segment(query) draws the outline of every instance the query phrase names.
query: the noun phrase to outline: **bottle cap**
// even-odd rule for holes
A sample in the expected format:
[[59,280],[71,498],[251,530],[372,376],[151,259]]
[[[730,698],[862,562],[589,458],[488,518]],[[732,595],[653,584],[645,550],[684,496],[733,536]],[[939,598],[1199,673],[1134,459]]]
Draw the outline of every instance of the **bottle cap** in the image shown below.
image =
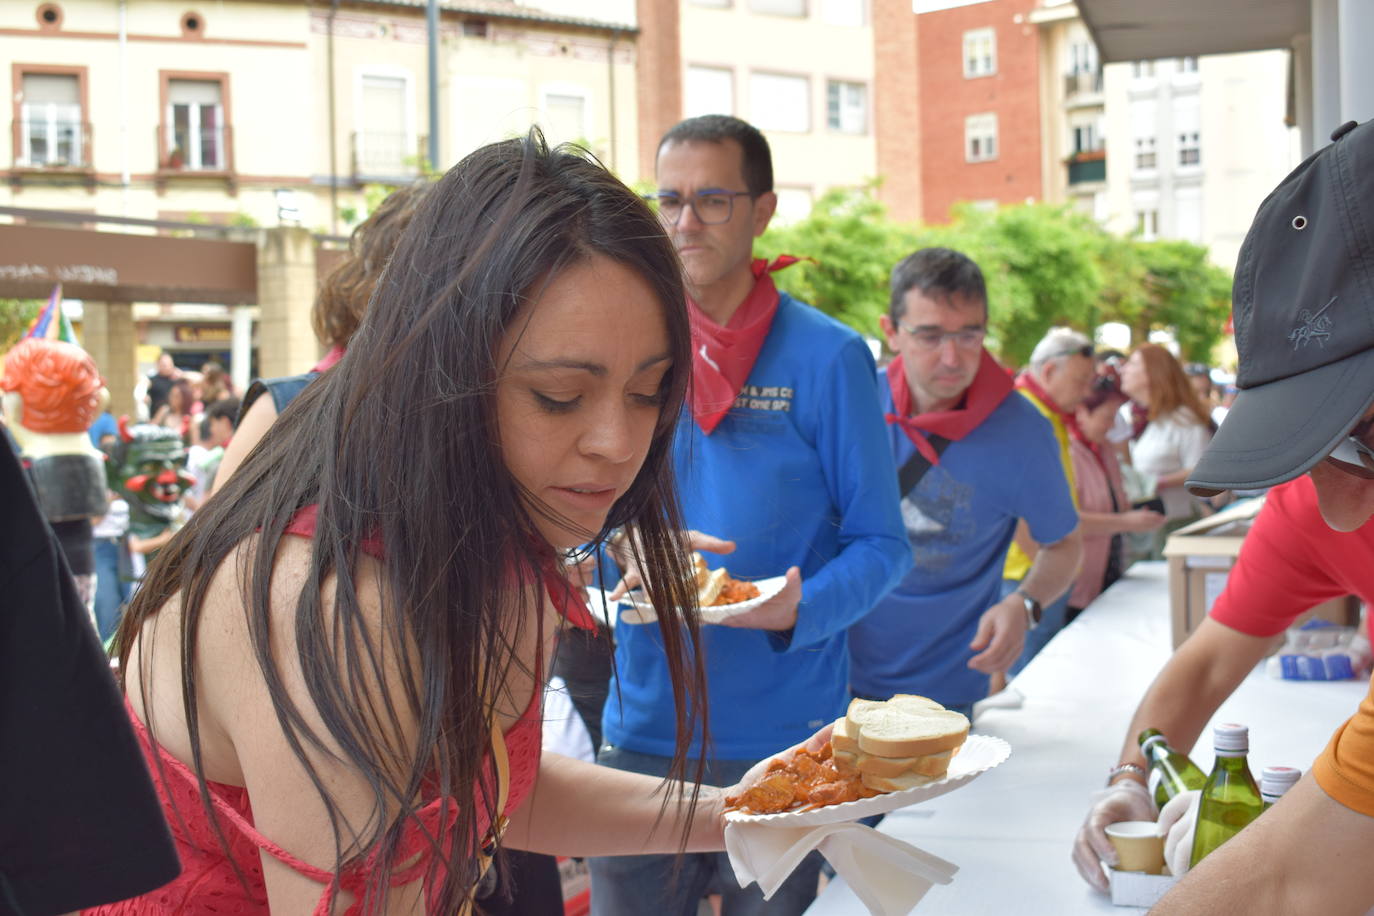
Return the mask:
[[1142,750],[1147,750],[1157,743],[1165,743],[1165,739],[1162,733],[1155,732],[1151,734],[1142,733],[1139,741],[1139,745]]
[[1248,726],[1231,723],[1226,723],[1214,726],[1214,745],[1217,753],[1243,754],[1248,752]]
[[1276,798],[1282,795],[1300,779],[1302,772],[1297,768],[1282,766],[1272,766],[1262,769],[1260,790],[1262,795]]

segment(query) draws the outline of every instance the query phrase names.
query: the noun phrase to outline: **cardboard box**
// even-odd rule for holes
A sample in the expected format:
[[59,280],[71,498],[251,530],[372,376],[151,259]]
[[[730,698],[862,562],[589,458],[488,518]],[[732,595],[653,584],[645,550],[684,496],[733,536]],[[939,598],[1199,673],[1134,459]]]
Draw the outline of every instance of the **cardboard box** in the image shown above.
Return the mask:
[[[1182,528],[1170,535],[1163,551],[1168,563],[1173,645],[1176,649],[1207,615],[1216,599],[1222,591],[1246,535],[1263,502],[1263,497],[1241,502]],[[1359,621],[1359,601],[1349,596],[1322,603],[1297,619],[1296,626],[1315,616],[1343,625],[1356,625]]]
[[1112,905],[1151,908],[1179,880],[1171,875],[1154,875],[1141,872],[1125,872],[1109,869],[1110,894]]

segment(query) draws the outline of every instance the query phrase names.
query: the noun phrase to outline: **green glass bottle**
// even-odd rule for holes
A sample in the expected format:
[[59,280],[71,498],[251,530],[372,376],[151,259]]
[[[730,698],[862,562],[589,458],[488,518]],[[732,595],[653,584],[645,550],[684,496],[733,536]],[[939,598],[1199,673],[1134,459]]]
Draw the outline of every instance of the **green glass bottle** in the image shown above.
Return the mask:
[[1301,778],[1302,772],[1295,768],[1282,766],[1264,767],[1261,774],[1260,789],[1263,806],[1263,810],[1267,810]]
[[1142,753],[1149,762],[1150,769],[1158,773],[1158,781],[1155,788],[1154,797],[1157,807],[1161,808],[1172,798],[1179,793],[1193,789],[1201,789],[1206,782],[1207,776],[1187,755],[1174,749],[1168,745],[1163,734],[1158,729],[1150,728],[1139,733],[1138,742]]
[[1190,865],[1194,867],[1206,856],[1222,845],[1256,818],[1262,812],[1262,801],[1259,789],[1247,763],[1248,743],[1248,727],[1224,723],[1213,728],[1217,761],[1202,790],[1199,805]]

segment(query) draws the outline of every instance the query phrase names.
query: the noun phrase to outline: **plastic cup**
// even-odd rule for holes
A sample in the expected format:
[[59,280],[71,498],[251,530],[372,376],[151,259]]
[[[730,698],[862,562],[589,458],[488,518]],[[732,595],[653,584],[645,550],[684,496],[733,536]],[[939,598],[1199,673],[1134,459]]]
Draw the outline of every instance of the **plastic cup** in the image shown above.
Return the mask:
[[1152,821],[1123,821],[1106,826],[1105,832],[1119,855],[1120,862],[1115,868],[1120,871],[1141,872],[1160,875],[1164,866],[1164,837],[1157,835],[1157,824]]

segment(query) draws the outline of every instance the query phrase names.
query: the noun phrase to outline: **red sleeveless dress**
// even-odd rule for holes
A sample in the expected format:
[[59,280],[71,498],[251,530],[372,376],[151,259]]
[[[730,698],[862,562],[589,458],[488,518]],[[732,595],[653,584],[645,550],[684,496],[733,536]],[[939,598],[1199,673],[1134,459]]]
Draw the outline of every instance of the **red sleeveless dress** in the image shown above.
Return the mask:
[[[81,911],[87,916],[270,916],[259,851],[263,851],[299,873],[321,883],[322,891],[313,916],[327,916],[331,897],[341,888],[359,901],[373,863],[365,862],[336,877],[333,872],[302,862],[255,830],[247,788],[208,781],[207,786],[216,818],[227,842],[228,856],[199,794],[199,782],[189,767],[153,741],[126,699],[131,721],[144,753],[181,861],[182,874],[162,888],[138,897]],[[509,761],[509,788],[505,814],[508,818],[531,792],[539,767],[542,734],[541,691],[535,691],[528,709],[504,735]],[[398,858],[402,862],[432,849],[424,836],[435,834],[442,823],[450,829],[457,815],[457,800],[437,797],[424,806],[405,830]],[[576,590],[569,589],[561,574],[552,568],[545,575],[545,587],[561,615],[574,627],[595,629],[594,620]],[[300,511],[285,531],[309,538],[315,531],[315,506]],[[423,875],[430,861],[423,854],[412,866],[392,873],[392,885],[409,884]],[[485,835],[489,826],[485,805],[476,804],[478,835]],[[487,785],[496,785],[489,753],[484,765]],[[344,916],[361,915],[361,902],[353,903]],[[380,553],[376,543],[363,546],[371,553]]]

